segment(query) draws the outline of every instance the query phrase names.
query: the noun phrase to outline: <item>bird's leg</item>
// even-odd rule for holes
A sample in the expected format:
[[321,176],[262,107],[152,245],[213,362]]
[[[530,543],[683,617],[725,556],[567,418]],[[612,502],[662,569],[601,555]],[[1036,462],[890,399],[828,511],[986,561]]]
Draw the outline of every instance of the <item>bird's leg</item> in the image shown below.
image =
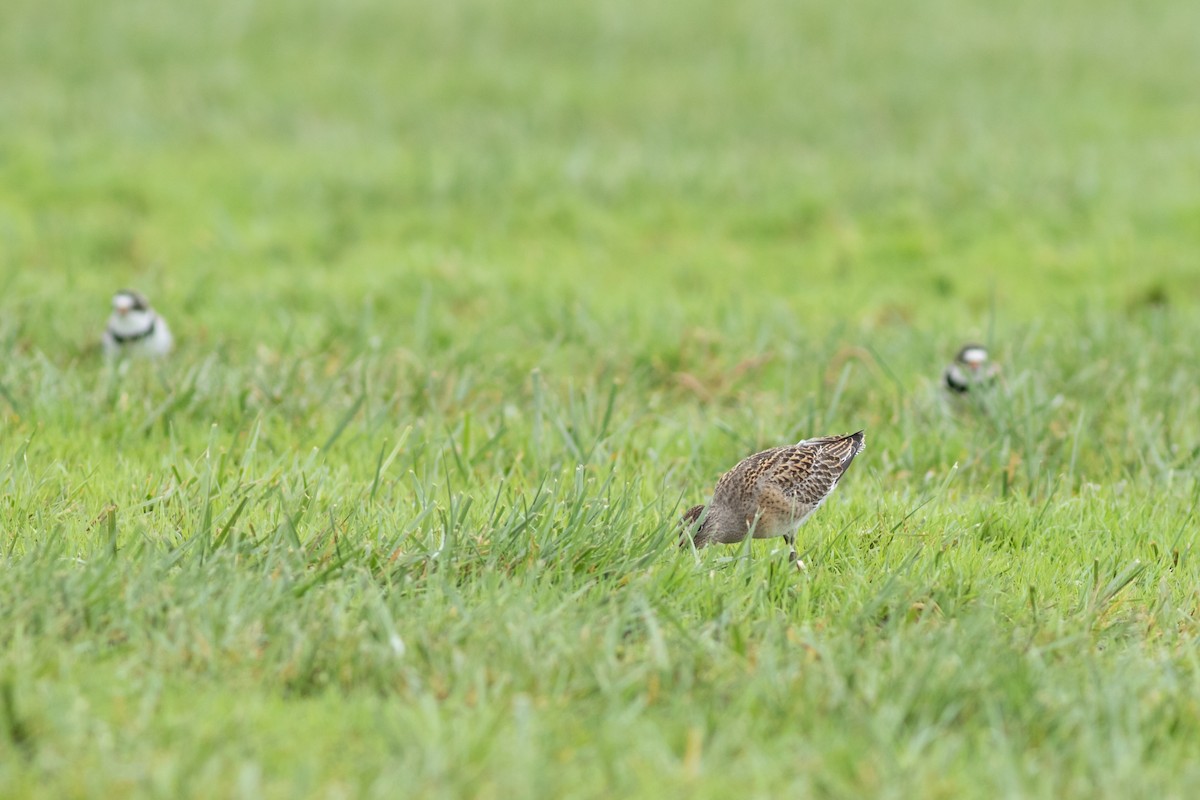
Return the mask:
[[795,566],[797,570],[804,571],[806,568],[804,562],[799,559],[795,546],[796,530],[784,535],[785,540],[789,547],[789,562]]

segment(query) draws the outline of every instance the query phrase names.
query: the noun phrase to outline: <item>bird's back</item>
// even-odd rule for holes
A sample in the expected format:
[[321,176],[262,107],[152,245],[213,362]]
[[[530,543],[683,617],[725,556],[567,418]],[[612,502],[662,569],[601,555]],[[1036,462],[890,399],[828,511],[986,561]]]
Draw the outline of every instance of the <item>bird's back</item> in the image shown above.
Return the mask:
[[864,432],[860,431],[849,435],[820,437],[760,452],[746,458],[721,478],[714,492],[714,502],[723,504],[748,518],[760,515],[765,518],[778,517],[781,525],[802,519],[819,505],[832,491],[853,460],[864,449]]

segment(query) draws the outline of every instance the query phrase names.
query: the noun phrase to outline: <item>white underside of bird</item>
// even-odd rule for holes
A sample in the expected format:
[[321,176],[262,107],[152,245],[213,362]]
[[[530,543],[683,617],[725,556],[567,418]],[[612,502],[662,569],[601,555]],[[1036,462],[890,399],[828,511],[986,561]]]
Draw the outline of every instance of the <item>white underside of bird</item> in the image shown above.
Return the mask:
[[173,346],[173,337],[166,322],[153,311],[130,311],[124,314],[113,313],[110,317],[102,338],[102,343],[105,354],[111,357],[126,355],[160,357],[169,353]]

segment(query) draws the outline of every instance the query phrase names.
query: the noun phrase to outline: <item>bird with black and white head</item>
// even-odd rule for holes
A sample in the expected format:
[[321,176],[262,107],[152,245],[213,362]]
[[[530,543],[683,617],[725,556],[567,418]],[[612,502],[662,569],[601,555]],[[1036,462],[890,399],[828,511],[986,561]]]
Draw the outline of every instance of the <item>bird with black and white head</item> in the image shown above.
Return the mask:
[[962,347],[951,364],[947,366],[944,372],[944,382],[947,389],[955,394],[966,394],[974,389],[990,387],[999,375],[999,365],[990,361],[988,351],[983,345],[969,344]]
[[164,319],[154,311],[145,297],[137,291],[122,289],[112,297],[112,311],[102,338],[102,343],[105,354],[110,357],[130,355],[160,357],[169,353],[173,346],[173,338]]

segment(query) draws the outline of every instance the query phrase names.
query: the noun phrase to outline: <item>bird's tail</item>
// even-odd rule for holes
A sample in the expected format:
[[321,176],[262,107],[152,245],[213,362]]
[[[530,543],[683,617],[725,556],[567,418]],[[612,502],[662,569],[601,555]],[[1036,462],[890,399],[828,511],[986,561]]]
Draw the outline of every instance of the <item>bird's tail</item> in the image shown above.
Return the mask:
[[840,464],[843,472],[849,467],[855,457],[865,449],[865,430],[838,437],[833,437],[829,445],[832,454]]

